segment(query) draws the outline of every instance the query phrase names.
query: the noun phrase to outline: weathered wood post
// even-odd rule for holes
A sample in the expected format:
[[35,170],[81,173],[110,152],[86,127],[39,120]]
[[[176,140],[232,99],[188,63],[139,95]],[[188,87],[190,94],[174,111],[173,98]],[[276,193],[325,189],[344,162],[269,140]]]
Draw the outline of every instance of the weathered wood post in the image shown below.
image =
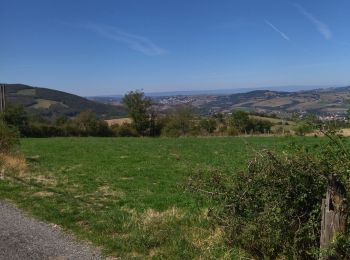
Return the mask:
[[4,113],[6,109],[6,86],[1,84],[0,87],[0,113]]
[[3,86],[4,85],[0,84],[0,113],[3,113]]
[[347,217],[347,207],[346,192],[345,188],[340,181],[339,182],[336,175],[330,175],[326,198],[322,200],[322,216],[321,225],[320,248],[322,250],[327,249],[334,241],[337,235],[344,234],[346,233]]

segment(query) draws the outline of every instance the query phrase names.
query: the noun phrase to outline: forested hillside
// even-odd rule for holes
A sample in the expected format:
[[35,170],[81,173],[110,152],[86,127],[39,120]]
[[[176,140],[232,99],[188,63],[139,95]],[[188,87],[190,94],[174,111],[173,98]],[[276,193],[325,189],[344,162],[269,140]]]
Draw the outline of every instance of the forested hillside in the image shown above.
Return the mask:
[[62,116],[72,117],[83,111],[90,110],[94,112],[99,117],[104,118],[125,116],[126,112],[125,108],[121,106],[114,106],[95,102],[82,97],[64,92],[46,88],[41,88],[18,84],[6,84],[6,92],[7,100],[9,105],[22,105],[28,113],[45,117],[52,118]]

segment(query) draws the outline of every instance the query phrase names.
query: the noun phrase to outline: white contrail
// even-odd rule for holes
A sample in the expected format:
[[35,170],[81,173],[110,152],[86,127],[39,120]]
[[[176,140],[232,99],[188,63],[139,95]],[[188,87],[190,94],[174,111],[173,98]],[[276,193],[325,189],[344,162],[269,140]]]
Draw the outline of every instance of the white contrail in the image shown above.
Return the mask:
[[104,37],[109,38],[117,42],[126,44],[129,48],[142,53],[149,56],[160,55],[166,53],[166,51],[158,46],[156,44],[146,37],[133,34],[126,32],[114,26],[97,24],[90,23],[83,26],[99,34]]
[[318,19],[311,13],[310,13],[304,9],[301,5],[297,4],[294,3],[293,6],[295,6],[303,16],[305,16],[308,20],[312,22],[316,28],[327,40],[331,39],[332,35],[332,33],[328,25]]
[[279,34],[280,34],[281,37],[288,41],[290,41],[290,38],[283,32],[277,28],[277,27],[267,20],[265,20],[265,23],[270,26],[273,30]]

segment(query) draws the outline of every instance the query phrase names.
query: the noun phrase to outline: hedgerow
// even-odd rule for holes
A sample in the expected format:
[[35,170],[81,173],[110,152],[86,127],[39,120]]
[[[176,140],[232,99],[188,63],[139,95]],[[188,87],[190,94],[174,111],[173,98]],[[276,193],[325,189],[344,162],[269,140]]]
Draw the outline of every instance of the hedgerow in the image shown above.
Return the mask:
[[[318,259],[320,255],[321,203],[326,194],[329,177],[334,176],[349,190],[350,157],[346,147],[346,143],[339,136],[329,135],[330,141],[318,147],[310,147],[291,145],[283,151],[264,150],[255,152],[244,171],[233,173],[225,173],[218,171],[197,173],[189,179],[189,188],[215,200],[219,206],[211,210],[211,218],[214,223],[225,228],[226,238],[230,246],[242,248],[253,257],[260,259],[266,258],[273,259],[279,258],[298,259]],[[338,259],[344,259],[349,258],[350,246],[348,235],[344,234],[334,243],[327,253]]]

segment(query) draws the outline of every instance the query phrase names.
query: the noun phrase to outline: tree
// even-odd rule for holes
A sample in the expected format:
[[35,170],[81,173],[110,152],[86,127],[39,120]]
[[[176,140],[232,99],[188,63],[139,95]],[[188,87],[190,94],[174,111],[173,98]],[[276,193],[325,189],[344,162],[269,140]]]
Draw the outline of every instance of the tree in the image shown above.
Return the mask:
[[308,133],[311,133],[313,130],[312,125],[305,122],[303,122],[299,124],[293,129],[295,131],[296,135],[303,136]]
[[151,116],[150,113],[150,109],[152,105],[152,102],[150,98],[146,97],[142,91],[137,90],[135,91],[131,91],[127,93],[124,97],[122,101],[126,106],[128,111],[129,116],[133,119],[133,124],[137,132],[141,135],[145,135],[149,129],[150,125]]
[[79,133],[79,135],[88,136],[108,136],[112,135],[112,133],[108,126],[108,124],[104,121],[97,118],[95,113],[91,111],[82,111],[73,121],[73,123],[77,126]]
[[200,127],[206,131],[206,132],[210,134],[214,132],[215,131],[217,127],[217,123],[215,119],[214,118],[211,118],[207,119],[202,119],[199,124],[200,124]]
[[166,136],[170,136],[175,137],[183,135],[189,134],[191,129],[193,116],[193,112],[192,107],[191,107],[187,105],[180,105],[182,106],[177,106],[165,119],[164,117],[163,124],[164,126],[162,130],[162,134]]
[[10,152],[11,148],[15,145],[19,144],[19,135],[16,129],[13,127],[6,125],[6,123],[2,120],[0,120],[0,153],[5,153]]
[[222,124],[225,123],[225,117],[223,113],[220,112],[215,114],[214,113],[213,118],[215,118],[218,122],[218,123]]
[[234,128],[239,132],[241,133],[245,132],[249,124],[249,114],[243,111],[237,111],[233,113],[232,114],[230,122],[230,125]]
[[257,119],[251,118],[253,119],[249,119],[248,124],[246,128],[247,131],[255,133],[267,133],[271,130],[272,124],[273,126],[272,122],[271,122],[267,120],[263,120]]
[[4,121],[7,125],[16,127],[22,134],[24,133],[28,125],[28,117],[23,107],[24,106],[9,106],[6,110],[2,117]]
[[176,108],[175,113],[175,119],[182,133],[182,134],[186,134],[189,130],[191,125],[191,121],[193,117],[193,111],[192,107],[188,106],[180,106]]

